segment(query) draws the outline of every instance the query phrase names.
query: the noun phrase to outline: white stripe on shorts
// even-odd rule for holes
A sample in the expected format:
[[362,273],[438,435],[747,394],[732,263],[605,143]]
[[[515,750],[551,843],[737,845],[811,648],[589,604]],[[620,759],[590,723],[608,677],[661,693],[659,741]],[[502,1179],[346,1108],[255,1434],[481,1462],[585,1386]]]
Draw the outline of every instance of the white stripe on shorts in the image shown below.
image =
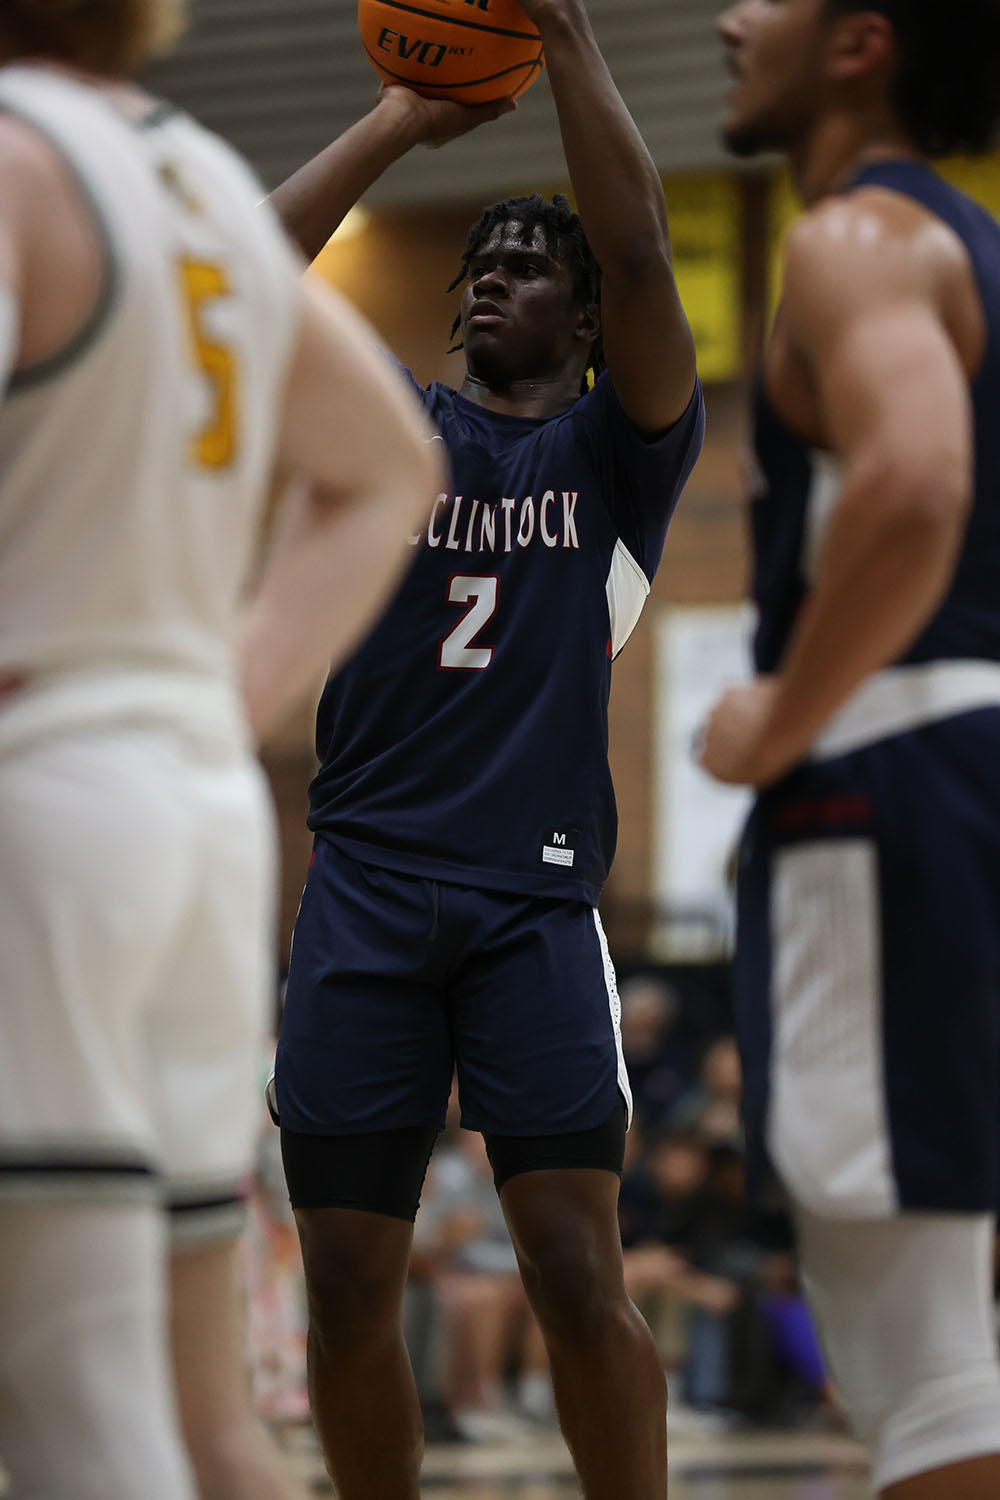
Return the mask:
[[132,1203],[162,1203],[163,1182],[149,1157],[114,1142],[82,1134],[70,1141],[61,1137],[23,1141],[0,1140],[0,1201],[42,1202],[62,1199],[66,1201],[109,1204]]
[[618,991],[616,975],[608,944],[598,911],[595,907],[593,912],[602,958],[618,1061],[618,1085],[626,1104],[627,1118],[627,1127],[631,1126],[633,1111],[633,1100],[623,1050],[621,1032],[621,1004]]
[[812,748],[809,759],[820,761],[842,755],[892,736],[905,733],[940,720],[981,709],[1000,706],[1000,663],[983,660],[941,660],[933,662],[886,668],[864,679],[824,728]]
[[892,1170],[884,1076],[877,859],[875,847],[864,839],[796,844],[777,851],[772,866],[771,915],[772,958],[771,993],[773,1028],[768,1144],[771,1157],[796,1200],[811,1211],[832,1218],[881,1218],[897,1212],[897,1195]]

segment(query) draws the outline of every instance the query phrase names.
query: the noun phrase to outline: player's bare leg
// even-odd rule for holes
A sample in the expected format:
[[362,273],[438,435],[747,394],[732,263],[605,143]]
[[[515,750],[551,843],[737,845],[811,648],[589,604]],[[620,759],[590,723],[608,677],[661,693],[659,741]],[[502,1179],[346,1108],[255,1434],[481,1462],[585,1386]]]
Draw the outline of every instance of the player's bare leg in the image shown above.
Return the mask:
[[308,1362],[312,1415],[327,1467],[341,1500],[419,1500],[418,1477],[423,1450],[423,1426],[414,1377],[402,1335],[401,1314],[412,1235],[412,1223],[386,1215],[341,1208],[296,1210],[306,1274],[309,1309]]
[[890,1487],[882,1492],[884,1500],[994,1500],[1000,1493],[1000,1453],[993,1455],[985,1456],[923,1474]]
[[501,1190],[501,1200],[518,1256],[525,1287],[541,1327],[549,1357],[560,1423],[576,1465],[586,1500],[662,1500],[667,1495],[665,1378],[650,1332],[625,1292],[617,1214],[618,1178],[609,1171],[573,1169],[526,1172],[510,1179]]
[[178,1249],[173,1253],[171,1266],[172,1336],[176,1381],[183,1432],[197,1476],[201,1500],[305,1500],[306,1490],[294,1479],[270,1437],[253,1412],[244,1354],[245,1311],[236,1239],[226,1239],[207,1246]]

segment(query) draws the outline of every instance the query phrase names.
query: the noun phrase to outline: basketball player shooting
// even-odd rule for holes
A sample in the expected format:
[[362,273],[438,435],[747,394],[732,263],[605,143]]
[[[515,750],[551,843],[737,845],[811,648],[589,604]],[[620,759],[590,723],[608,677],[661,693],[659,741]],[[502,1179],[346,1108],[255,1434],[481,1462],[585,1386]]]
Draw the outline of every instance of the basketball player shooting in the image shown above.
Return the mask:
[[[0,851],[0,1456],[16,1495],[70,1500],[298,1500],[303,1496],[251,1415],[236,1255],[242,1186],[252,1169],[258,1113],[255,1083],[273,997],[271,818],[250,734],[273,723],[334,651],[354,643],[392,587],[441,476],[423,419],[372,345],[372,333],[332,294],[308,285],[243,162],[192,122],[135,89],[126,78],[178,25],[180,7],[169,0],[5,0],[0,15]],[[308,488],[288,517],[239,639],[239,607],[276,458]],[[177,1383],[164,1332],[171,1316]],[[168,1278],[167,1217],[175,1246]]]
[[990,1500],[1000,1494],[1000,1381],[992,1300],[993,1245],[1000,1178],[1000,449],[1000,227],[931,169],[930,156],[987,148],[1000,116],[1000,7],[996,0],[742,1],[719,24],[734,80],[725,133],[736,153],[785,150],[808,211],[789,239],[780,308],[766,353],[756,403],[756,483],[753,504],[756,681],[727,691],[707,723],[702,763],[721,780],[762,787],[741,854],[736,990],[751,1150],[767,1148],[797,1207],[804,1278],[838,1388],[872,1457],[876,1489],[891,1500]]
[[[607,708],[612,663],[639,618],[679,493],[701,447],[704,417],[690,331],[676,292],[661,180],[602,60],[580,0],[527,0],[523,10],[540,27],[579,219],[565,202],[526,196],[491,205],[470,231],[456,280],[463,288],[458,328],[468,368],[461,390],[416,387],[445,444],[454,477],[437,499],[405,585],[367,644],[327,686],[318,715],[319,773],[310,792],[315,851],[298,922],[275,1075],[284,1160],[308,1275],[310,1384],[315,1422],[341,1500],[418,1500],[420,1412],[400,1329],[400,1309],[420,1188],[457,1064],[464,1127],[483,1132],[527,1291],[546,1338],[561,1422],[588,1500],[661,1500],[666,1493],[665,1381],[651,1336],[624,1292],[616,1209],[630,1099],[621,1052],[614,975],[596,908],[615,844],[616,817],[607,759]],[[469,111],[390,86],[366,117],[276,192],[274,203],[308,254],[316,252],[360,193],[410,148],[456,136],[504,106]]]

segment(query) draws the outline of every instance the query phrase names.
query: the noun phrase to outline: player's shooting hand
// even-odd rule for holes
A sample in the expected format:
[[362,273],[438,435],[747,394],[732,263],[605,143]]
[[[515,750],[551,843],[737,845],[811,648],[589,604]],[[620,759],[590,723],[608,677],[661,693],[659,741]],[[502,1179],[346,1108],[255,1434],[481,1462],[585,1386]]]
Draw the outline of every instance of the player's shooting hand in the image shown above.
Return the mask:
[[711,712],[701,733],[697,756],[700,765],[717,780],[734,785],[765,786],[776,780],[796,762],[801,752],[779,745],[769,731],[769,722],[778,687],[777,678],[762,676],[748,683],[732,686],[725,691]]
[[378,94],[378,103],[397,112],[413,136],[414,143],[436,149],[482,125],[497,119],[517,109],[516,100],[503,99],[476,106],[462,105],[449,100],[430,99],[400,85],[382,85]]

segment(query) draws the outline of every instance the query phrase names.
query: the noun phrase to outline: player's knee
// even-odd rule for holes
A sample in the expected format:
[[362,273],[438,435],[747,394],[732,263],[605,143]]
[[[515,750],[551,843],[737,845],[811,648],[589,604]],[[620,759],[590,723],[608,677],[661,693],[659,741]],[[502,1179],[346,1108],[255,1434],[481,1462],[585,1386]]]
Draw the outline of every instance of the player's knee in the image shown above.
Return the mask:
[[399,1274],[366,1253],[363,1246],[318,1236],[304,1239],[304,1254],[310,1333],[326,1353],[352,1348],[377,1340],[398,1326],[402,1286]]
[[394,1285],[367,1270],[350,1257],[336,1258],[317,1272],[307,1273],[307,1296],[310,1332],[326,1352],[355,1347],[378,1340],[387,1329],[395,1329],[399,1319],[398,1298]]
[[588,1346],[600,1343],[620,1320],[627,1305],[619,1279],[606,1264],[598,1249],[583,1236],[556,1230],[538,1237],[526,1254],[522,1253],[522,1267],[526,1288],[544,1332],[548,1338],[569,1346]]

